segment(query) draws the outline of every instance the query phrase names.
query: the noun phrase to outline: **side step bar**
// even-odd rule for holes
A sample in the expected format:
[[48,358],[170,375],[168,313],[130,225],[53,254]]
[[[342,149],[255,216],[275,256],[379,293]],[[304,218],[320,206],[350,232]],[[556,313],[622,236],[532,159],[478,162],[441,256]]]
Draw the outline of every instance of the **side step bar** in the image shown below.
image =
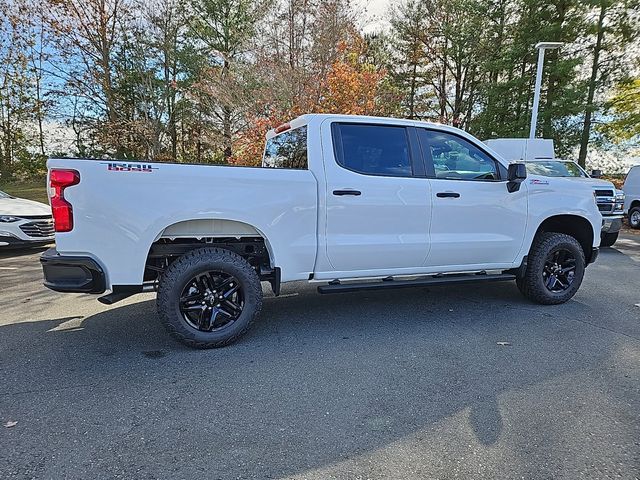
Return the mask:
[[157,282],[147,282],[140,285],[114,285],[112,293],[99,297],[98,301],[106,305],[112,305],[129,297],[139,293],[145,293],[157,291]]
[[318,286],[317,290],[321,294],[344,293],[364,290],[376,290],[400,288],[436,286],[483,282],[491,282],[512,281],[516,279],[516,276],[512,274],[469,274],[459,275],[451,274],[411,280],[395,280],[388,278],[381,281],[370,281],[359,283],[341,283],[334,281],[327,285]]

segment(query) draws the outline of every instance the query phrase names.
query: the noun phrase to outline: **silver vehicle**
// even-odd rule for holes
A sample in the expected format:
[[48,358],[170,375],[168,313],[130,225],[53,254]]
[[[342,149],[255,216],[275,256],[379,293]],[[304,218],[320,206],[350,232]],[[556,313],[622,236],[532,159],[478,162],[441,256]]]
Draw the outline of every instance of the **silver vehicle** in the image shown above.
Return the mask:
[[0,247],[21,247],[43,245],[54,242],[54,231],[50,206],[39,202],[14,197],[0,190]]

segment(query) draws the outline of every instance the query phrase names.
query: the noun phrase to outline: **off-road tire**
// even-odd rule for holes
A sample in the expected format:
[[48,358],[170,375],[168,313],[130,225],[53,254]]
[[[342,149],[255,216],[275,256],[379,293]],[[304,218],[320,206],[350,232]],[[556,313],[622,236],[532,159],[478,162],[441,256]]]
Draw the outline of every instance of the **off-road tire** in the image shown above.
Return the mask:
[[619,234],[619,232],[614,232],[616,233],[603,233],[601,237],[601,242],[600,246],[603,247],[610,247],[614,245],[618,238]]
[[628,215],[629,224],[632,228],[636,229],[640,229],[640,221],[632,221],[632,218],[637,218],[640,214],[640,206],[635,206],[629,210]]
[[[534,241],[527,260],[526,268],[523,274],[517,277],[516,284],[524,296],[537,303],[548,305],[563,304],[573,297],[579,288],[584,276],[586,262],[582,247],[575,238],[565,234],[549,232],[538,235]],[[573,280],[568,289],[561,292],[552,292],[544,285],[543,272],[547,258],[554,250],[559,248],[567,249],[572,253],[576,261],[576,266]]]
[[[160,279],[156,304],[160,319],[169,332],[181,342],[191,347],[204,349],[221,347],[231,344],[245,334],[260,312],[262,305],[262,290],[260,280],[254,268],[242,257],[228,250],[217,248],[201,248],[187,253],[175,260],[165,271]],[[241,313],[232,325],[219,331],[205,332],[196,329],[186,322],[180,309],[180,296],[185,285],[196,275],[208,271],[226,272],[236,278],[240,284],[244,295],[244,305]]]

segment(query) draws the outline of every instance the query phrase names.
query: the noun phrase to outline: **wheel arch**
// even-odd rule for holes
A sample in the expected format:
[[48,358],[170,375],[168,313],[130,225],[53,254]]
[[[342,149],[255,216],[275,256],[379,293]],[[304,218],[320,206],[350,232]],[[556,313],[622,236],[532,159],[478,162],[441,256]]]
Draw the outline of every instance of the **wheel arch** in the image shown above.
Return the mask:
[[578,215],[568,214],[560,214],[551,216],[542,221],[538,227],[534,236],[534,240],[541,234],[547,232],[561,233],[569,235],[575,238],[580,244],[584,253],[586,262],[590,264],[593,253],[593,243],[595,234],[591,222],[586,218]]
[[193,218],[173,222],[159,230],[147,251],[144,277],[145,281],[154,280],[178,257],[190,251],[205,247],[217,247],[229,250],[245,258],[256,270],[261,280],[270,281],[275,291],[279,291],[280,275],[280,270],[276,265],[276,259],[271,245],[266,235],[258,228],[248,223],[238,220],[222,218]]
[[270,242],[266,235],[257,227],[249,223],[239,220],[224,218],[215,218],[193,218],[176,221],[164,227],[157,233],[151,246],[162,239],[213,239],[236,238],[262,238],[269,254],[271,264],[275,267],[275,256]]

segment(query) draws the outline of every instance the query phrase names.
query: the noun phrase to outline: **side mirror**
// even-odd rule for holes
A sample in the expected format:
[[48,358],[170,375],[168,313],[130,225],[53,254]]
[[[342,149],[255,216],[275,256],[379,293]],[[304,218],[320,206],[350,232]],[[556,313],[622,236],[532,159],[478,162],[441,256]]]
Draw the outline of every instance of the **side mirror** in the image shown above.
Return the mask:
[[596,169],[595,169],[591,171],[591,175],[590,176],[597,179],[602,177],[603,175],[603,174],[602,170]]
[[523,163],[511,163],[508,167],[508,179],[507,188],[510,193],[517,192],[520,188],[520,184],[527,178],[527,174],[526,165]]

